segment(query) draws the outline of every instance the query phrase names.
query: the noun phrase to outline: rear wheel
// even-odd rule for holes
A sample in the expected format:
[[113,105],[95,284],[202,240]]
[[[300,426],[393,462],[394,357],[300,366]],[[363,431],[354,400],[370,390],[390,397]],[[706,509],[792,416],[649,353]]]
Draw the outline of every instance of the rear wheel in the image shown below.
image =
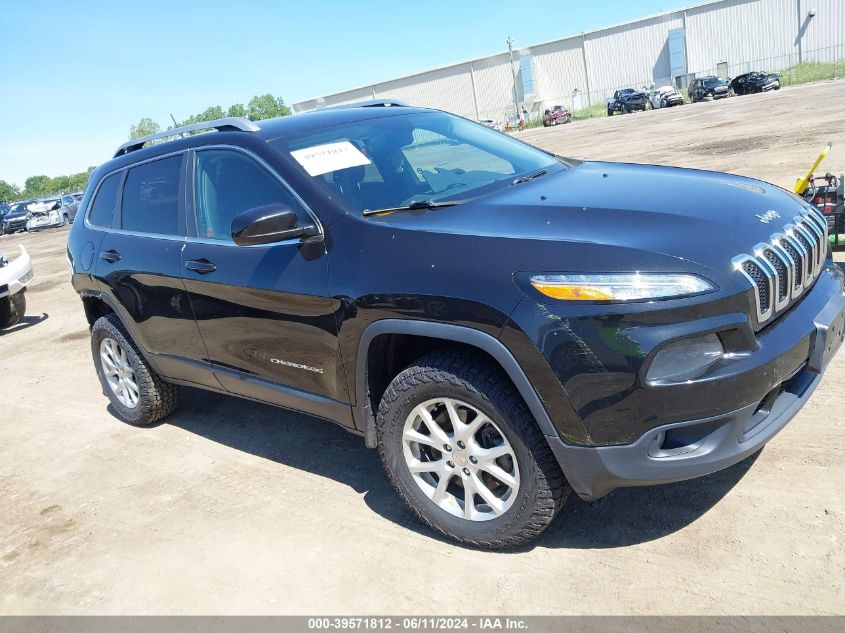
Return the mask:
[[522,399],[507,377],[483,356],[455,351],[431,353],[399,374],[386,390],[379,408],[377,426],[380,455],[393,486],[418,517],[437,531],[460,542],[495,549],[518,546],[536,538],[550,523],[563,504],[569,489],[547,443]]
[[119,320],[113,313],[97,320],[91,330],[92,355],[104,393],[124,421],[135,426],[147,426],[167,417],[175,410],[178,398],[178,387],[162,380],[142,356]]
[[26,306],[25,290],[21,290],[13,295],[0,299],[0,329],[8,328],[18,324],[25,314]]

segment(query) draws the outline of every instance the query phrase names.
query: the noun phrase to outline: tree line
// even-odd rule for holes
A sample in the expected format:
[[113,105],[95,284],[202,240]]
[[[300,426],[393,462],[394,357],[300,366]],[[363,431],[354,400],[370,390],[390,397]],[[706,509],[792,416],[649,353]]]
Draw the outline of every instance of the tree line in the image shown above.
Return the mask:
[[96,167],[91,166],[85,171],[74,174],[51,178],[45,175],[32,176],[26,179],[23,190],[15,185],[0,179],[0,202],[7,202],[80,191],[84,190],[90,175]]
[[[270,93],[253,97],[245,107],[242,103],[232,104],[226,111],[220,106],[209,107],[205,111],[191,116],[184,120],[173,125],[169,125],[165,130],[169,130],[180,127],[227,117],[245,117],[252,121],[256,121],[290,115],[292,111],[285,103],[282,97],[273,97]],[[160,132],[163,128],[151,118],[143,117],[137,124],[130,126],[129,140],[131,140]]]
[[[90,175],[96,167],[89,167],[85,172],[51,178],[45,175],[32,176],[27,178],[22,189],[12,184],[0,179],[0,202],[8,202],[84,190]],[[254,96],[245,107],[242,103],[234,104],[224,111],[221,106],[213,106],[180,122],[164,128],[168,130],[179,127],[226,117],[245,117],[253,121],[290,115],[292,111],[285,103],[282,97],[274,97],[270,94]],[[130,140],[159,132],[163,129],[157,122],[147,117],[142,117],[138,123],[130,126],[129,135]]]

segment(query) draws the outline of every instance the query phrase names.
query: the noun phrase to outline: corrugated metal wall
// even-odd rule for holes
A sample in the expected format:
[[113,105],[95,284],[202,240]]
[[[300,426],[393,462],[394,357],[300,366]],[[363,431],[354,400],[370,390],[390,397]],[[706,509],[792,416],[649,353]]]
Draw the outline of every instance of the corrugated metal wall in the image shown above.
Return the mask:
[[620,86],[637,87],[671,84],[668,41],[668,30],[684,26],[680,14],[667,14],[638,22],[634,25],[624,25],[600,31],[587,35],[584,42],[589,75],[590,91],[594,101],[603,100],[611,96]]
[[[824,61],[828,62],[845,58],[845,0],[801,0],[802,18],[802,33],[801,40],[803,52],[803,61]],[[808,19],[806,14],[812,9],[816,11],[816,17]]]
[[583,54],[581,37],[535,46],[524,52],[533,54],[533,64],[537,88],[536,92],[537,98],[540,102],[559,103],[571,106],[571,99],[574,89],[585,93],[587,89],[586,71]]
[[[716,74],[720,63],[726,63],[730,77],[753,69],[782,70],[801,61],[833,61],[845,58],[845,0],[714,0],[713,2],[514,51],[514,70],[518,72],[520,56],[531,55],[536,95],[523,96],[520,76],[514,81],[508,54],[504,53],[295,104],[296,111],[385,97],[400,98],[415,104],[443,109],[469,118],[501,120],[514,115],[514,90],[518,101],[535,114],[557,103],[570,107],[602,102],[620,88],[670,84],[671,80],[668,39],[670,29],[685,28],[687,72],[696,75]],[[812,8],[816,16],[807,16]]]
[[797,0],[727,0],[714,7],[701,7],[686,10],[686,33],[688,69],[699,74],[706,72],[714,72],[719,62],[728,62],[731,76],[747,72],[745,68],[734,70],[733,65],[745,63],[752,67],[762,67],[776,69],[788,67],[794,50],[797,31]]

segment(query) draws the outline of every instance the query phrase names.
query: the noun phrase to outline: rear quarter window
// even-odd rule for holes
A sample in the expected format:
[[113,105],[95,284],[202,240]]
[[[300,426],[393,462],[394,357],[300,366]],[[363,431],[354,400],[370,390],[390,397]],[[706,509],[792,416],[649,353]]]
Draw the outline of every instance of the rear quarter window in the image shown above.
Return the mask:
[[104,227],[110,227],[111,225],[122,173],[118,172],[107,176],[102,182],[91,205],[91,209],[88,218],[89,223],[95,226]]
[[180,175],[183,157],[181,154],[142,164],[129,169],[123,189],[121,216],[121,228],[130,231],[166,235],[182,235],[179,214],[179,195]]

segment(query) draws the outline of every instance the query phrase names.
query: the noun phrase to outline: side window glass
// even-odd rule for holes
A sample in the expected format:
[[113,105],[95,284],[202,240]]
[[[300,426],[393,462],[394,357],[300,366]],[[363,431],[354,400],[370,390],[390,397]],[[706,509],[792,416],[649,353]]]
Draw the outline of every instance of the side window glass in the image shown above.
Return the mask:
[[123,191],[121,219],[121,228],[125,230],[164,235],[183,235],[179,222],[179,209],[178,198],[182,155],[177,155],[136,166],[129,169]]
[[112,219],[120,183],[122,172],[117,172],[109,176],[103,180],[95,197],[91,204],[88,220],[91,225],[102,227],[110,227],[112,223]]
[[301,219],[305,217],[305,211],[288,189],[255,160],[238,151],[213,149],[196,152],[195,181],[195,200],[198,237],[219,240],[231,240],[231,224],[235,215],[252,208],[274,204],[283,205],[295,211]]

